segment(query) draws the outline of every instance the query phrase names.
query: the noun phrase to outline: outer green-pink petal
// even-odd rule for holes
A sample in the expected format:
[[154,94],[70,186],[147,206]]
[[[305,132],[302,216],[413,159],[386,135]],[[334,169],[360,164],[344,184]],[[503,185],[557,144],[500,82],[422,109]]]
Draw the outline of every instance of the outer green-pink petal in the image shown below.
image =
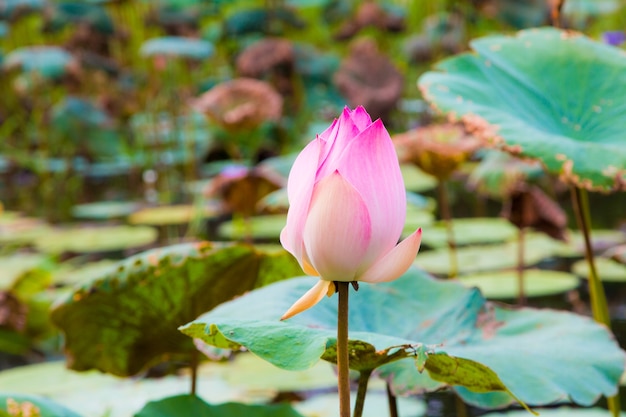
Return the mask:
[[422,230],[418,230],[402,241],[384,256],[381,258],[359,277],[358,280],[371,283],[384,282],[395,280],[408,270],[414,261],[420,246]]
[[313,265],[319,273],[321,278],[328,281],[353,281],[361,265],[363,256],[367,250],[371,237],[371,221],[364,202],[358,192],[338,173],[334,173],[322,180],[316,185],[304,232],[304,241],[307,254]]
[[286,250],[293,254],[302,266],[303,246],[303,233],[313,192],[318,161],[320,155],[322,143],[319,139],[308,144],[298,156],[293,165],[289,176],[288,185],[288,195],[290,206],[287,217],[287,222],[281,233],[280,237],[281,243]]
[[406,213],[406,192],[399,166],[396,152],[390,137],[380,120],[377,120],[359,135],[350,145],[339,162],[338,172],[358,191],[366,205],[372,224],[372,240],[366,256],[366,261],[360,272],[365,271],[375,261],[394,247],[397,243],[403,229]]

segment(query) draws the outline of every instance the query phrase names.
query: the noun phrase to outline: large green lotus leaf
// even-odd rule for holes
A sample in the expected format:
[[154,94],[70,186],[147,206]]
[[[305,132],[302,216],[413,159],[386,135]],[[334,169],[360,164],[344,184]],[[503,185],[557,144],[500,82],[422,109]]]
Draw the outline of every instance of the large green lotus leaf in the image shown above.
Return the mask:
[[[405,393],[436,389],[444,385],[463,385],[476,392],[505,391],[506,387],[527,402],[543,404],[570,397],[575,401],[585,404],[591,403],[600,395],[614,394],[624,366],[624,354],[608,331],[587,318],[569,313],[548,310],[508,309],[487,303],[478,290],[466,288],[456,282],[436,280],[413,267],[399,279],[390,283],[371,285],[363,284],[350,303],[350,367],[356,370],[372,369],[383,366],[396,392]],[[276,283],[224,304],[181,328],[182,332],[216,346],[235,348],[243,346],[256,355],[281,368],[297,370],[309,368],[321,358],[335,362],[336,324],[337,307],[335,298],[326,298],[314,307],[284,322],[278,320],[292,303],[317,281],[311,278],[299,278]],[[473,403],[492,405],[478,397]],[[427,369],[428,376],[419,373],[416,369]],[[512,398],[505,396],[507,404]]]
[[190,395],[181,395],[147,403],[143,409],[136,413],[134,417],[176,417],[183,416],[206,417],[304,417],[288,404],[262,405],[252,405],[237,403],[227,403],[215,405],[209,405],[201,399],[196,396]]
[[208,58],[214,54],[214,47],[210,42],[203,40],[184,37],[172,36],[167,37],[156,38],[145,41],[141,47],[140,53],[145,56],[157,56],[162,55],[166,56],[187,58],[199,60]]
[[[0,414],[11,416],[16,414],[5,414],[1,412],[7,412],[7,401],[12,400],[22,407],[27,404],[34,405],[39,411],[38,417],[81,417],[80,415],[69,409],[56,403],[49,399],[33,395],[25,394],[18,394],[7,392],[0,392],[0,410]],[[22,414],[21,413],[17,415],[31,415],[26,413]]]
[[[561,294],[578,287],[580,283],[579,279],[575,276],[566,272],[536,269],[528,269],[524,271],[524,294],[528,297],[538,297]],[[459,279],[464,285],[479,288],[486,297],[492,299],[516,299],[519,294],[517,270],[507,270],[460,276]]]
[[[478,329],[468,338],[459,342],[444,342],[443,347],[450,355],[468,358],[486,365],[500,376],[503,383],[523,401],[530,404],[543,405],[561,401],[572,401],[584,405],[592,405],[600,394],[608,396],[615,394],[624,363],[624,352],[619,349],[610,333],[586,317],[556,310],[503,307],[487,304],[487,308],[478,315]],[[379,371],[381,377],[390,380],[392,388],[396,393],[405,395],[425,391],[420,378],[412,378],[411,368],[415,366],[411,360],[404,359],[384,366]],[[499,392],[483,393],[471,391],[463,387],[454,388],[467,403],[486,408],[501,408],[511,403],[511,398]],[[577,365],[585,363],[582,368]]]
[[[492,243],[501,242],[513,239],[517,234],[517,228],[505,219],[499,218],[468,218],[464,219],[452,219],[455,242],[458,246],[482,243]],[[425,226],[423,232],[422,242],[431,247],[439,248],[447,246],[447,232],[445,222],[440,221],[430,225]]]
[[471,41],[475,53],[466,53],[444,61],[437,66],[437,71],[425,73],[418,82],[425,98],[441,111],[462,119],[475,132],[521,156],[540,159],[550,173],[556,174],[575,186],[604,191],[626,189],[626,140],[623,133],[626,128],[626,119],[622,117],[626,110],[626,55],[619,49],[596,42],[580,34],[551,28],[523,30],[515,36],[492,36]]
[[66,349],[70,368],[77,370],[96,369],[122,376],[135,374],[149,365],[165,359],[168,355],[185,354],[194,349],[189,339],[177,332],[176,328],[219,304],[256,287],[302,273],[296,261],[286,251],[267,253],[246,245],[223,245],[204,242],[178,245],[153,250],[131,257],[120,263],[118,267],[99,279],[79,287],[52,311],[51,320],[65,333]]
[[57,254],[65,252],[88,253],[114,251],[145,246],[154,242],[157,238],[157,232],[154,228],[146,226],[132,226],[120,225],[122,226],[79,227],[75,227],[64,229],[58,229],[41,236],[36,240],[35,245],[38,250],[47,253]]
[[[463,274],[511,268],[515,268],[517,264],[517,257],[518,245],[516,241],[510,241],[503,244],[491,245],[479,245],[457,248],[456,253],[458,263],[459,273]],[[540,234],[529,233],[524,242],[525,249],[524,260],[524,266],[530,266],[563,252],[568,247],[562,243]],[[417,266],[435,274],[448,276],[450,264],[450,255],[448,247],[435,250],[420,252],[415,262]]]

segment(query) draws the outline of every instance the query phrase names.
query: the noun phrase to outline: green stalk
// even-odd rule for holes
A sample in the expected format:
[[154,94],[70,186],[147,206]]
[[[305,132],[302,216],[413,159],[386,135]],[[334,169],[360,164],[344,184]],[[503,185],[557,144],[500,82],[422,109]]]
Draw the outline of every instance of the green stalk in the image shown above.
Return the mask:
[[446,182],[445,180],[439,180],[438,185],[438,200],[440,211],[440,215],[445,224],[447,232],[447,241],[450,258],[449,278],[455,278],[458,273],[458,265],[455,240],[450,206],[448,196]]
[[[611,329],[610,317],[607,300],[601,280],[597,273],[591,239],[591,231],[590,210],[587,190],[575,187],[571,187],[571,194],[574,210],[578,226],[583,235],[585,251],[585,257],[588,264],[589,272],[588,280],[592,311],[594,320],[603,324],[608,328]],[[620,416],[620,403],[619,396],[615,395],[606,399],[611,412],[614,417]]]
[[339,399],[340,417],[350,417],[350,395],[349,372],[348,335],[348,308],[349,282],[336,282],[338,294],[338,314],[337,337],[337,356],[338,378],[338,387]]
[[191,389],[190,394],[195,396],[197,391],[197,381],[199,361],[199,352],[195,347],[191,353],[190,363],[191,371]]
[[397,397],[392,393],[390,385],[388,381],[386,384],[386,391],[388,400],[389,410],[389,416],[392,417],[397,417],[400,415],[398,414]]
[[525,247],[525,230],[522,226],[518,230],[518,240],[517,263],[517,272],[518,294],[518,305],[522,306],[526,304],[526,298],[524,286],[524,269]]
[[359,378],[358,385],[357,395],[354,408],[353,417],[362,417],[367,389],[368,384],[372,371],[373,370],[365,370],[360,372]]

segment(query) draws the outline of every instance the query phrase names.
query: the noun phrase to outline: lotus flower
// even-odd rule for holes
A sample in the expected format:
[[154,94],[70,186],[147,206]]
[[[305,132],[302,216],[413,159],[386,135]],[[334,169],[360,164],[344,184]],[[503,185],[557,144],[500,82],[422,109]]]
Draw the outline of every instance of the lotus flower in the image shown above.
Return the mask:
[[281,319],[286,319],[307,309],[319,302],[325,294],[332,295],[335,290],[334,281],[352,282],[359,281],[374,283],[394,280],[406,271],[414,260],[421,241],[421,229],[417,230],[402,242],[397,244],[404,225],[406,210],[406,193],[393,143],[380,119],[373,122],[362,106],[352,111],[346,108],[338,120],[304,148],[294,163],[288,179],[288,196],[290,204],[286,225],[281,234],[281,244],[297,258],[306,274],[320,276],[320,281],[291,307]]

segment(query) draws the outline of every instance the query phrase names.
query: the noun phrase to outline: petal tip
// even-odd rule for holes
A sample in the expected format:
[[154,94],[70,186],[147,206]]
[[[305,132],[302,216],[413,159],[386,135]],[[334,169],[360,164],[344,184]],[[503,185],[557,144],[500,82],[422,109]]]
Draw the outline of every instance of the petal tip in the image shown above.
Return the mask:
[[280,319],[280,321],[284,321],[312,307],[321,301],[322,298],[329,293],[330,286],[333,282],[321,280],[316,284],[294,303],[283,315]]

